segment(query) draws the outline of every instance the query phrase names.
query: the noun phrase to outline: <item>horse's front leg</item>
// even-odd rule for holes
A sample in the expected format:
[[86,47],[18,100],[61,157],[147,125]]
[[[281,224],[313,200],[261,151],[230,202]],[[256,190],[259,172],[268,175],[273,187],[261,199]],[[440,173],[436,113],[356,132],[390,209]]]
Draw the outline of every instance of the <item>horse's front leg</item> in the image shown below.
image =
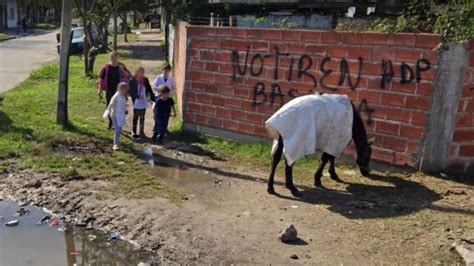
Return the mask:
[[286,188],[288,188],[291,192],[293,196],[299,196],[300,194],[300,193],[296,187],[294,185],[293,181],[292,168],[292,164],[291,167],[285,159],[285,174]]
[[267,191],[270,194],[276,194],[275,190],[274,189],[274,179],[276,168],[281,159],[283,150],[283,141],[281,137],[280,137],[278,141],[277,148],[274,153],[272,157],[272,161],[270,173],[268,180],[268,184]]

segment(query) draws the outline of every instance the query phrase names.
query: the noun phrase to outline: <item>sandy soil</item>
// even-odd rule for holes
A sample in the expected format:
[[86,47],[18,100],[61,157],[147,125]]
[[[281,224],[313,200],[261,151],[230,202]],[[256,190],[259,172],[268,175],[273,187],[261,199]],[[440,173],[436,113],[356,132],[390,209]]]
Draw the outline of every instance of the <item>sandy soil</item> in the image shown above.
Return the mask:
[[[161,253],[168,262],[185,263],[274,263],[278,264],[321,263],[326,265],[397,264],[455,264],[461,262],[460,258],[450,250],[451,243],[474,238],[474,187],[457,182],[439,179],[421,174],[404,174],[394,175],[377,173],[366,179],[352,170],[340,170],[339,175],[346,183],[336,183],[327,178],[322,179],[326,189],[308,187],[304,178],[295,177],[299,188],[304,189],[302,198],[295,198],[280,184],[276,186],[277,196],[266,194],[266,170],[253,168],[220,158],[184,143],[170,142],[165,147],[153,147],[155,165],[152,170],[157,178],[179,189],[184,195],[183,200],[175,202],[160,198],[142,199],[127,199],[108,192],[111,184],[96,180],[64,180],[56,176],[33,173],[28,171],[12,173],[7,171],[0,175],[0,190],[4,197],[11,196],[19,201],[27,201],[63,214],[66,220],[82,222],[93,221],[96,228],[110,232],[117,232],[140,247]],[[298,231],[299,241],[292,244],[284,244],[278,240],[278,232],[288,224],[293,224]],[[148,144],[137,144],[137,149],[146,149]],[[283,180],[281,172],[277,180]],[[290,259],[295,254],[299,259]]]

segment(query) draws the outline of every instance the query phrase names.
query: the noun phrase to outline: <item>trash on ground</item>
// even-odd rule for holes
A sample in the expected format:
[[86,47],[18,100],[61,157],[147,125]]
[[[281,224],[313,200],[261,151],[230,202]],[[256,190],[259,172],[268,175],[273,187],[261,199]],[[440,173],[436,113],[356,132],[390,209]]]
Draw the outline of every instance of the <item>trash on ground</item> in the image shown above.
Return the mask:
[[80,253],[76,251],[68,253],[72,256],[80,256]]
[[92,222],[88,222],[90,223],[87,223],[85,230],[92,230],[93,229]]
[[280,241],[285,242],[290,242],[295,241],[298,239],[296,227],[295,229],[294,225],[290,224],[291,225],[288,225],[280,232],[279,237],[278,237]]
[[10,221],[6,223],[5,222],[5,226],[11,226],[9,227],[15,226],[19,224],[19,221],[17,220],[12,220]]
[[120,236],[118,234],[112,233],[114,234],[111,234],[109,238],[106,240],[110,242],[111,241],[113,241],[120,240]]
[[441,171],[440,176],[443,178],[448,178],[448,175],[442,172]]
[[299,207],[296,205],[292,205],[291,208],[296,209]]
[[96,236],[91,234],[89,236],[88,234],[88,239],[89,241],[93,241],[98,237]]
[[60,228],[59,226],[58,231],[65,232],[67,231],[67,228],[63,226],[61,227]]

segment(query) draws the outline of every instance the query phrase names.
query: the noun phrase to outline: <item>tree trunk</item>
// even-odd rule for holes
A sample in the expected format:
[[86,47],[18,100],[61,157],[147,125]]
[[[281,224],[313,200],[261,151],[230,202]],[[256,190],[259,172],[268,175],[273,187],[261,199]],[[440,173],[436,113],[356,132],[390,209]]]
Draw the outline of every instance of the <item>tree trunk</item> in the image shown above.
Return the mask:
[[113,50],[116,51],[117,51],[117,42],[118,28],[117,17],[117,12],[115,9],[113,16],[113,26],[114,30],[113,41]]
[[123,25],[124,41],[127,42],[128,42],[128,33],[127,16],[127,12],[125,12],[122,24]]
[[58,92],[57,109],[57,123],[66,126],[68,123],[68,81],[69,59],[69,53],[70,45],[72,34],[71,35],[72,12],[72,1],[67,0],[63,0],[62,3],[61,37],[60,50],[60,60]]

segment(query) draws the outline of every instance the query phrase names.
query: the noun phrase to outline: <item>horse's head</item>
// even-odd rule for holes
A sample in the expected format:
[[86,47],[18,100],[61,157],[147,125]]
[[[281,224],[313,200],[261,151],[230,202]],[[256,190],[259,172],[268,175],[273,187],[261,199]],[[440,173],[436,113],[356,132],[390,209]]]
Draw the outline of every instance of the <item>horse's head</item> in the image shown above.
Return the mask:
[[369,167],[371,155],[372,151],[371,146],[374,141],[373,137],[372,139],[368,140],[367,144],[357,155],[356,163],[359,167],[360,173],[364,176],[368,176],[370,169]]

